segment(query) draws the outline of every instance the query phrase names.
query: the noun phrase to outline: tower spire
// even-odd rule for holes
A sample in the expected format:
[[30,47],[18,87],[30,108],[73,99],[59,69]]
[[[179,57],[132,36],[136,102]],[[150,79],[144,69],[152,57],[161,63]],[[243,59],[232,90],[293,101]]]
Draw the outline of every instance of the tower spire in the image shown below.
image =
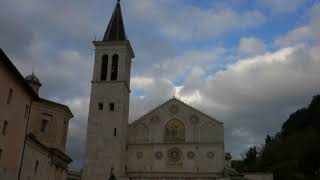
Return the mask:
[[103,38],[103,41],[126,41],[127,39],[126,32],[125,34],[125,29],[123,21],[121,9],[120,0],[117,0],[117,3],[115,7],[114,11],[110,20],[106,31]]

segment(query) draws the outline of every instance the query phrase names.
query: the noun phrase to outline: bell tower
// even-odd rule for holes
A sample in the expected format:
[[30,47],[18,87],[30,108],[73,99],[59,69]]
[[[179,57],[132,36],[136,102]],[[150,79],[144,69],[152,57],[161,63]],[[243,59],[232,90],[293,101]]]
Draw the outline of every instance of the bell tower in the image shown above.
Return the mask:
[[125,172],[126,166],[126,148],[130,90],[130,77],[131,61],[134,57],[134,53],[127,37],[125,31],[121,10],[120,0],[118,0],[102,41],[94,41],[95,51],[95,58],[92,82],[86,142],[86,150],[84,166],[82,177],[83,180],[103,180],[111,178],[123,179],[127,177]]

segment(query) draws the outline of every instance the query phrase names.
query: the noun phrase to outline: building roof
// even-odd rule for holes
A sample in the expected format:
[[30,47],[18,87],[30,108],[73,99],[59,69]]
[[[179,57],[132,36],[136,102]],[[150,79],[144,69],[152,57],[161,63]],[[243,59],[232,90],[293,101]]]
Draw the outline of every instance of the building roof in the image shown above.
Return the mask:
[[[44,144],[38,139],[37,138],[34,134],[30,132],[27,136],[27,140],[30,140],[35,143],[42,148],[52,155],[54,155],[58,157],[64,161],[68,164],[72,162],[72,159],[66,154],[60,150],[56,148],[52,148],[47,146]],[[67,168],[66,166],[65,168]]]
[[34,75],[34,73],[31,74],[25,77],[25,80],[28,82],[40,85],[41,87],[41,83],[38,77]]
[[66,110],[67,114],[68,112],[71,118],[73,117],[73,115],[71,111],[68,106],[55,102],[42,98],[39,97],[32,88],[27,82],[28,80],[32,80],[37,81],[41,84],[39,80],[36,76],[33,75],[27,76],[25,79],[18,70],[6,55],[0,47],[0,63],[3,62],[3,63],[8,69],[10,71],[13,73],[15,78],[17,78],[17,79],[23,87],[29,93],[38,101],[47,103],[53,105],[58,106]]
[[120,1],[118,0],[108,26],[103,38],[103,41],[126,41],[127,39],[126,32],[125,34],[125,29],[122,16],[121,10]]
[[56,102],[46,99],[42,98],[40,98],[39,97],[38,102],[42,103],[46,103],[46,104],[58,107],[63,109],[69,114],[70,118],[74,117],[74,116],[69,107],[66,105]]
[[7,69],[13,73],[15,78],[16,78],[27,92],[32,96],[37,98],[38,96],[31,87],[25,80],[25,79],[15,66],[10,60],[1,48],[0,49],[0,62],[4,62],[3,63]]

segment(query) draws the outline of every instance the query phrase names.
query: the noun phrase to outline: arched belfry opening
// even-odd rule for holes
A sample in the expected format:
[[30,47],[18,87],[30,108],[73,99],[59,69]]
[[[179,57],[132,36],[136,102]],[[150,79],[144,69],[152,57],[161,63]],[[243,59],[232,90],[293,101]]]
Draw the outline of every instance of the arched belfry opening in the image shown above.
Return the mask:
[[118,56],[119,58],[118,54],[114,54],[116,55],[113,55],[112,60],[111,76],[111,79],[112,81],[117,80],[118,68]]
[[184,142],[185,140],[185,127],[182,121],[181,121],[177,119],[173,119],[169,121],[168,121],[165,126],[164,129],[164,141],[167,142]]
[[108,62],[108,55],[103,55],[102,59],[101,72],[101,81],[103,81],[107,80],[107,76]]

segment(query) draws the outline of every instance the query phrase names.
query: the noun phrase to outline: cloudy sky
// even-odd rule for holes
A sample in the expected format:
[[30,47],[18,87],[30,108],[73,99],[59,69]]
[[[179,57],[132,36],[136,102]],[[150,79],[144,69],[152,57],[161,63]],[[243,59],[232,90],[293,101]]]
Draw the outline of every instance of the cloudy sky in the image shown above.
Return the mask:
[[[289,114],[299,108],[306,106],[315,94],[320,94],[320,2],[316,0],[189,0],[122,0],[122,9],[127,33],[136,54],[132,68],[130,121],[132,121],[170,97],[176,96],[194,106],[224,122],[226,151],[231,152],[236,159],[250,146],[262,144],[265,136],[279,131],[283,122],[287,119]],[[67,153],[75,160],[70,168],[77,169],[82,168],[91,78],[94,59],[94,48],[91,41],[102,38],[115,4],[114,0],[2,0],[0,8],[0,46],[24,75],[30,74],[33,69],[42,82],[41,96],[67,104],[72,110],[75,116],[70,125],[67,148]]]

